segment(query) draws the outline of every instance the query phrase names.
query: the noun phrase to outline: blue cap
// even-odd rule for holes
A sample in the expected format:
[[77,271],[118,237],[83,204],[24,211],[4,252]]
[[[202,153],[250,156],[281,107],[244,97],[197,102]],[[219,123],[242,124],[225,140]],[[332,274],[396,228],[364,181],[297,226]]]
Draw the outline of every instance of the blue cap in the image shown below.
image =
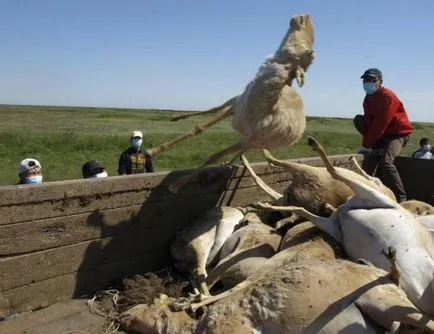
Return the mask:
[[377,68],[370,68],[366,70],[360,78],[362,79],[367,78],[378,79],[382,79],[382,72]]

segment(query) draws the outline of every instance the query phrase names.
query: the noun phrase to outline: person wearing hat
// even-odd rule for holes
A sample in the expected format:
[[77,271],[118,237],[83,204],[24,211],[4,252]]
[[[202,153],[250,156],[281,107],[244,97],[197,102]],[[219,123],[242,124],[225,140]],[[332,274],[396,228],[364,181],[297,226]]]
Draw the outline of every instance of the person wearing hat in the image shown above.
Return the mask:
[[119,164],[118,171],[119,175],[131,174],[135,174],[147,172],[154,172],[153,168],[152,159],[150,155],[142,148],[143,140],[143,135],[141,131],[135,130],[137,131],[133,131],[130,137],[130,147],[124,151],[121,155],[119,159]]
[[41,170],[41,165],[39,161],[35,159],[31,158],[26,158],[20,162],[18,169],[19,182],[16,184],[37,184],[42,183],[43,178]]
[[82,173],[84,178],[104,178],[108,176],[104,166],[100,161],[96,160],[90,160],[85,163],[82,167]]
[[387,186],[395,193],[398,202],[406,201],[406,193],[398,171],[394,163],[396,157],[406,144],[413,129],[403,104],[393,91],[383,86],[383,76],[380,70],[376,68],[370,68],[365,71],[361,77],[366,95],[363,102],[364,115],[356,115],[353,121],[356,128],[363,136],[362,146],[367,149],[371,149],[369,153],[364,160],[362,167],[372,177],[375,173],[379,173],[383,182]]

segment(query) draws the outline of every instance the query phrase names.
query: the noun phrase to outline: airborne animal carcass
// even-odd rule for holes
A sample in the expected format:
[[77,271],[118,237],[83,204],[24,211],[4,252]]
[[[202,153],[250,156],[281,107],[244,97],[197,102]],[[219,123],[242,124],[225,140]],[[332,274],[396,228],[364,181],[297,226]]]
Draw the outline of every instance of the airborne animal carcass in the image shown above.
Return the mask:
[[[263,63],[256,76],[246,87],[242,94],[232,98],[220,106],[206,111],[182,115],[176,119],[207,113],[216,113],[216,115],[208,121],[197,126],[182,136],[161,144],[147,151],[151,156],[168,149],[177,143],[187,138],[197,135],[218,122],[232,115],[232,126],[241,134],[241,138],[235,143],[209,157],[201,167],[202,168],[217,161],[227,154],[234,153],[240,154],[252,148],[273,149],[294,144],[300,139],[305,129],[306,123],[302,98],[291,85],[295,78],[300,88],[304,83],[305,72],[312,63],[315,57],[315,53],[312,48],[314,40],[314,30],[309,14],[295,15],[290,21],[290,27],[276,52]],[[198,175],[200,170],[196,170],[171,184],[170,190],[176,192],[183,186]]]

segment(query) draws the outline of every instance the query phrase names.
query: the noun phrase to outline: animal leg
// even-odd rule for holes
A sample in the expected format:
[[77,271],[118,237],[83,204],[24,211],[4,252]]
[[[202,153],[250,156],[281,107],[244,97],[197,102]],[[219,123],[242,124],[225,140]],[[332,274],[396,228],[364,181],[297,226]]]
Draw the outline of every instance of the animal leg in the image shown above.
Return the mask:
[[345,175],[333,166],[331,162],[328,158],[324,149],[320,143],[316,139],[312,137],[308,137],[308,145],[312,147],[312,149],[318,153],[322,160],[326,168],[333,178],[342,182],[352,189],[355,194],[359,197],[365,200],[375,203],[375,207],[383,207],[387,208],[396,207],[396,203],[391,199],[379,191],[372,187],[366,184],[364,184]]
[[352,157],[351,155],[350,160],[357,171],[364,177],[368,180],[378,185],[378,186],[382,186],[383,185],[380,179],[379,179],[375,177],[371,176],[364,171],[359,164],[357,160],[353,155]]
[[286,217],[276,222],[275,227],[278,230],[286,226],[286,225],[290,225],[294,224],[301,218],[296,215],[293,211],[292,214],[290,217]]
[[261,243],[259,244],[255,244],[251,246],[244,249],[234,250],[234,252],[227,256],[219,262],[216,266],[209,274],[206,279],[207,284],[209,288],[212,288],[217,282],[226,277],[228,277],[227,272],[229,268],[243,260],[247,259],[251,257],[267,257],[267,254],[274,254],[275,252],[269,244],[265,243]]
[[206,276],[207,278],[206,270],[203,268],[196,268],[194,271],[194,279],[199,289],[200,294],[203,295],[209,296],[210,294],[209,290],[206,283]]
[[320,208],[321,214],[324,214],[324,216],[329,216],[333,214],[337,209],[335,207],[328,203],[323,203]]
[[226,166],[229,166],[233,164],[237,159],[243,155],[243,152],[244,154],[246,150],[241,150],[243,151],[237,152],[237,153],[229,162],[225,162],[220,165]]
[[173,116],[170,121],[177,121],[179,120],[188,118],[192,116],[204,115],[205,114],[216,113],[229,106],[231,106],[238,97],[239,96],[237,96],[230,99],[221,105],[207,110],[203,111],[188,113],[184,113],[180,115]]
[[147,150],[147,152],[151,157],[158,153],[166,150],[170,148],[179,142],[191,137],[195,136],[201,133],[210,127],[224,119],[230,116],[232,112],[232,106],[230,105],[224,108],[212,118],[208,121],[201,124],[195,126],[194,128],[183,135],[154,147]]
[[396,249],[390,246],[391,247],[388,247],[387,251],[383,249],[381,252],[390,262],[391,264],[391,271],[390,273],[392,281],[398,286],[400,286],[399,280],[400,278],[400,272],[397,266],[396,255]]
[[340,243],[342,242],[342,237],[339,222],[337,218],[337,213],[335,213],[329,217],[323,217],[315,215],[312,213],[301,207],[291,206],[273,206],[267,203],[259,202],[254,205],[263,210],[270,211],[291,212],[310,221],[320,229],[331,236]]
[[290,164],[284,161],[278,159],[271,155],[270,151],[266,149],[263,149],[263,152],[266,159],[268,163],[272,165],[272,166],[285,168],[290,167]]
[[243,140],[236,143],[217,153],[212,155],[206,160],[204,164],[197,169],[186,175],[181,178],[170,185],[168,189],[174,193],[178,193],[179,189],[186,185],[189,182],[198,177],[203,168],[217,161],[225,155],[233,152],[245,150],[247,149],[246,145]]
[[354,156],[351,156],[350,159],[350,161],[353,165],[356,170],[363,176],[368,180],[372,180],[374,178],[368,174],[362,169],[357,160]]
[[283,195],[277,192],[267,185],[255,172],[244,155],[241,155],[241,157],[243,164],[250,173],[252,177],[258,186],[263,190],[275,201],[276,201],[283,197]]
[[213,296],[211,296],[197,303],[194,303],[190,305],[190,309],[194,312],[199,308],[216,302],[220,300],[228,297],[235,293],[244,289],[248,287],[252,284],[256,282],[257,279],[248,279],[238,284],[234,287],[220,294]]

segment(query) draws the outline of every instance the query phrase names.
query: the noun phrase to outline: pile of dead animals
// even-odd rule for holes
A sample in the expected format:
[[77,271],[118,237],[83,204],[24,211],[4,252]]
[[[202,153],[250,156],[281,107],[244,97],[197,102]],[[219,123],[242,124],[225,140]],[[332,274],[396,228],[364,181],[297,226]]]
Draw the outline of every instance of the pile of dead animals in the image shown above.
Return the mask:
[[[182,298],[173,298],[164,294],[148,305],[138,305],[123,313],[120,318],[124,327],[144,333],[367,333],[391,332],[403,333],[416,329],[434,333],[434,245],[431,234],[434,218],[430,209],[420,217],[420,208],[428,204],[411,201],[398,204],[390,190],[376,178],[332,165],[320,143],[313,138],[309,138],[309,144],[323,159],[325,167],[311,167],[278,160],[266,151],[267,161],[280,168],[287,168],[305,175],[303,185],[293,181],[282,196],[269,187],[254,172],[244,156],[242,160],[260,187],[271,196],[271,201],[256,203],[247,208],[221,207],[212,209],[178,234],[171,247],[171,252],[180,270],[186,270],[191,274],[194,292]],[[279,222],[270,222],[271,210],[287,214]],[[221,282],[225,289],[217,294],[210,293],[217,282]],[[281,230],[289,226],[283,237]],[[303,196],[293,196],[301,191]]]
[[[151,155],[169,148],[180,141],[198,134],[226,117],[232,116],[232,126],[242,135],[238,142],[211,156],[202,167],[230,153],[242,154],[252,148],[260,148],[271,165],[289,170],[293,177],[285,192],[281,194],[272,189],[256,175],[243,155],[243,161],[256,183],[271,198],[246,208],[222,207],[212,209],[178,234],[170,249],[178,268],[190,274],[194,288],[188,295],[178,298],[162,294],[151,303],[135,306],[119,315],[124,328],[144,333],[377,333],[383,332],[404,333],[419,331],[434,332],[434,245],[431,233],[434,226],[434,211],[424,203],[413,201],[398,204],[393,193],[377,179],[365,174],[353,159],[355,172],[348,169],[334,167],[330,162],[322,145],[310,136],[308,143],[321,157],[325,167],[315,167],[275,159],[268,150],[295,144],[305,131],[305,117],[302,99],[291,85],[294,79],[302,87],[305,73],[315,57],[313,49],[313,27],[309,15],[298,15],[291,19],[289,30],[274,55],[266,60],[242,94],[231,99],[219,107],[197,114],[216,113],[213,118],[184,135],[149,150]],[[196,171],[173,184],[171,189],[175,192],[197,174]],[[283,219],[272,222],[273,211],[281,212]],[[216,290],[217,284],[224,287],[223,291]]]

